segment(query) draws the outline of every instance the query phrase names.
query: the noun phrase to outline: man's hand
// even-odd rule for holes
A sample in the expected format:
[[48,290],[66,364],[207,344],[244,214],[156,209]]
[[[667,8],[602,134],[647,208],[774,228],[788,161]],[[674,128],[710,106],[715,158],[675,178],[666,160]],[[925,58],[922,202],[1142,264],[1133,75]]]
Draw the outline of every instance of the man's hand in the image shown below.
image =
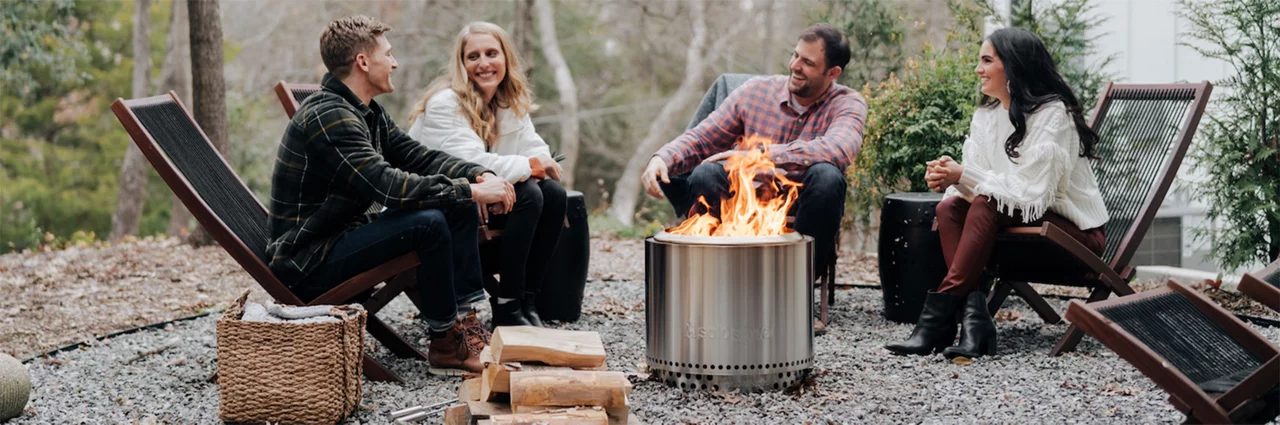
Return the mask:
[[661,179],[662,183],[670,183],[668,172],[668,167],[664,160],[657,156],[653,156],[649,162],[641,177],[647,194],[655,198],[660,199],[664,199],[658,180]]
[[547,156],[541,155],[535,157],[531,158],[531,167],[536,162],[538,167],[545,171],[545,177],[547,177],[559,181],[564,169],[553,159]]
[[945,155],[936,160],[926,162],[927,168],[925,178],[926,183],[929,189],[938,192],[942,192],[959,181],[964,169],[963,165],[955,161],[950,157]]
[[509,212],[515,201],[514,187],[510,183],[503,179],[499,178],[491,173],[485,173],[477,178],[478,183],[470,185],[473,200],[482,205],[496,204],[501,205],[497,213],[502,214]]

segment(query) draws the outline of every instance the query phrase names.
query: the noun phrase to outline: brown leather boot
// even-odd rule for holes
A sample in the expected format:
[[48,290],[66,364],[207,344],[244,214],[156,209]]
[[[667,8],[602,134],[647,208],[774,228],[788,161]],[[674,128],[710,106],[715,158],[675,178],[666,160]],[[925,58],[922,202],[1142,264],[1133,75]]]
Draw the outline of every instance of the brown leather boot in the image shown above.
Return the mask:
[[467,372],[479,374],[484,370],[477,353],[473,355],[466,342],[466,336],[462,321],[458,320],[446,333],[445,336],[431,339],[428,349],[429,372],[436,375],[457,376]]
[[488,346],[491,339],[491,333],[479,320],[475,312],[471,311],[459,319],[463,329],[464,341],[471,353],[473,355],[478,357],[483,349]]

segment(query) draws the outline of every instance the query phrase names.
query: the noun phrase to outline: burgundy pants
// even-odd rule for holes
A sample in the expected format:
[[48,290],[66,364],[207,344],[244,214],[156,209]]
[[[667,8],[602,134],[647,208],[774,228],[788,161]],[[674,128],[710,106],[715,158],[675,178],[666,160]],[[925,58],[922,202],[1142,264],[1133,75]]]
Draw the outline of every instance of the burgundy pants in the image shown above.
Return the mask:
[[997,233],[1010,226],[1038,226],[1046,222],[1053,223],[1096,254],[1101,254],[1105,246],[1105,235],[1102,227],[1082,231],[1072,222],[1053,212],[1046,212],[1040,219],[1030,223],[1022,223],[1020,211],[1011,216],[1003,214],[996,209],[996,204],[984,195],[978,195],[971,203],[959,197],[952,197],[940,202],[936,208],[937,225],[948,273],[936,291],[964,297],[979,287],[981,274],[991,255]]

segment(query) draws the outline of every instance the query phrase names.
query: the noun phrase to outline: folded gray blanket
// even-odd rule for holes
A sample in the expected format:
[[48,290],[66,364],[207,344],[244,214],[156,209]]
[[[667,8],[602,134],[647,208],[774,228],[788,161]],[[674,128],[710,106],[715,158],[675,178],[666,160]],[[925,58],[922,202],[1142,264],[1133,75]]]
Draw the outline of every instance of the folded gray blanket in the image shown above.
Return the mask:
[[[251,322],[263,322],[280,323],[284,322],[305,324],[310,323],[336,323],[341,322],[339,318],[329,315],[329,312],[333,306],[329,305],[299,306],[286,306],[277,304],[273,301],[268,301],[266,305],[250,302],[245,305],[244,313],[241,320]],[[362,306],[358,304],[351,304],[346,307],[363,310]]]

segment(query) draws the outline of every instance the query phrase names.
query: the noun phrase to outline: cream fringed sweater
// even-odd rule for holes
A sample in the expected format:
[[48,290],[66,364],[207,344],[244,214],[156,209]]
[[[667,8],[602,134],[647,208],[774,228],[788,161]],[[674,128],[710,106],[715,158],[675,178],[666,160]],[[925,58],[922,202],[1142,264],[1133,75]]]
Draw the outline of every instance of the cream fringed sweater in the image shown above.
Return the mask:
[[945,197],[959,196],[969,201],[978,195],[985,195],[995,202],[998,210],[1009,215],[1020,209],[1026,222],[1038,220],[1048,211],[1053,211],[1085,230],[1103,226],[1109,217],[1088,159],[1080,156],[1080,142],[1074,123],[1061,102],[1055,101],[1043,105],[1040,109],[1026,117],[1027,134],[1017,149],[1020,158],[1012,160],[1004,152],[1005,142],[1014,129],[1005,109],[998,107],[979,107],[972,118],[969,136],[964,143],[961,161],[964,167],[959,182],[946,190]]

